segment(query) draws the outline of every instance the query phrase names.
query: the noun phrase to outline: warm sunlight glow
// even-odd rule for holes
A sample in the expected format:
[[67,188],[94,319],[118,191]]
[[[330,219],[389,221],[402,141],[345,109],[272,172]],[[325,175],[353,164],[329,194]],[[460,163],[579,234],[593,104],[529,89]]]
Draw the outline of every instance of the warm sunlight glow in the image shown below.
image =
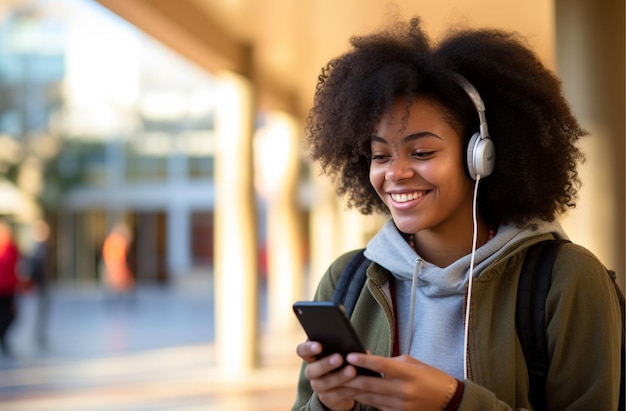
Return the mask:
[[70,116],[69,125],[74,134],[102,135],[118,133],[129,129],[132,125],[131,121],[123,125],[114,120],[116,116],[125,115],[136,104],[138,95],[140,59],[141,54],[138,37],[125,30],[110,30],[110,25],[102,23],[102,19],[90,18],[87,13],[79,24],[73,25],[68,32],[66,66],[67,64],[66,89]]

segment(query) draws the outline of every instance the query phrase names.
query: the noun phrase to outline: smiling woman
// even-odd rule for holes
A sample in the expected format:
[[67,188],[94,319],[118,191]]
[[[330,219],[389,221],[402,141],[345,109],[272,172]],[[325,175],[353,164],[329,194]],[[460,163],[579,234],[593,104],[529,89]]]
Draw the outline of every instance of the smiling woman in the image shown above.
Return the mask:
[[[391,29],[351,39],[352,49],[328,63],[320,76],[307,126],[311,155],[335,181],[338,193],[347,197],[348,204],[366,214],[378,211],[391,217],[363,251],[368,262],[367,279],[361,288],[350,320],[371,355],[361,353],[320,355],[325,350],[318,341],[302,342],[296,349],[303,362],[294,410],[373,410],[540,409],[559,410],[572,408],[615,409],[618,401],[621,323],[618,300],[603,266],[593,254],[576,244],[565,244],[555,262],[546,305],[547,347],[551,346],[545,403],[530,402],[529,375],[514,324],[518,280],[528,249],[539,242],[568,238],[556,218],[575,204],[579,183],[576,164],[584,157],[575,144],[584,134],[564,98],[558,80],[515,33],[486,29],[454,31],[434,46],[428,41],[418,18],[407,22],[398,22]],[[334,261],[319,283],[314,299],[331,300],[343,271],[353,269],[352,257],[359,254],[351,251]],[[384,375],[383,381],[357,374],[358,366]],[[601,319],[587,314],[598,310],[606,314]],[[596,349],[589,355],[589,339]]]

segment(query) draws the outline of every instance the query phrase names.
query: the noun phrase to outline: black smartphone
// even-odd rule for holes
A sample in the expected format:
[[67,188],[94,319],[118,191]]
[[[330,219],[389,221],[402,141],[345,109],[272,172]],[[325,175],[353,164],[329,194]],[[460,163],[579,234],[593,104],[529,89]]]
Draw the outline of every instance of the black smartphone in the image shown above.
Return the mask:
[[[322,358],[334,353],[339,353],[343,355],[345,360],[346,355],[351,352],[358,352],[365,353],[366,350],[351,323],[343,308],[340,304],[329,301],[298,301],[293,304],[293,310],[309,339],[309,340],[318,342],[322,345],[323,351],[318,357]],[[361,375],[381,377],[380,373],[359,367],[357,367],[357,372]]]

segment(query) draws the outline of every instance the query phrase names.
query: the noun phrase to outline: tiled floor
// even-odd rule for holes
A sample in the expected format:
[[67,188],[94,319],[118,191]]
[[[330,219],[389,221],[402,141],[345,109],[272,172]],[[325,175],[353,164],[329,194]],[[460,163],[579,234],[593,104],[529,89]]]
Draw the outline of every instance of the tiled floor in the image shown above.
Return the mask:
[[36,300],[34,294],[20,298],[20,318],[10,333],[15,358],[0,358],[0,409],[10,411],[120,411],[273,410],[289,410],[293,400],[299,362],[293,351],[302,335],[261,336],[261,366],[235,379],[225,378],[216,365],[212,323],[206,319],[212,317],[212,304],[209,287],[172,287],[141,288],[131,304],[110,305],[95,287],[55,289],[51,299],[48,330],[49,345],[46,350],[38,350],[32,339]]

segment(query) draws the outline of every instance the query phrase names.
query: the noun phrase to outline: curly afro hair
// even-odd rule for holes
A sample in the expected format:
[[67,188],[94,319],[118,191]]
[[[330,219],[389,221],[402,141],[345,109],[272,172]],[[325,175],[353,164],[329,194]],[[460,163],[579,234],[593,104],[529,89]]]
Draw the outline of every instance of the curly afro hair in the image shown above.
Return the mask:
[[550,221],[574,205],[580,183],[576,167],[584,157],[574,143],[587,133],[579,126],[563,96],[559,79],[545,67],[517,34],[491,29],[453,31],[433,47],[420,26],[419,17],[407,22],[398,22],[387,29],[373,34],[351,38],[352,50],[330,61],[321,71],[306,126],[310,155],[335,182],[338,195],[346,197],[348,207],[356,208],[362,213],[389,212],[370,184],[369,173],[371,152],[370,139],[382,115],[399,98],[426,98],[440,106],[450,123],[468,142],[472,134],[478,130],[478,116],[472,102],[455,80],[456,72],[466,78],[479,92],[484,102],[491,137],[496,148],[496,162],[494,172],[483,180],[478,201],[479,213],[491,224],[511,223],[520,225],[535,217]]

